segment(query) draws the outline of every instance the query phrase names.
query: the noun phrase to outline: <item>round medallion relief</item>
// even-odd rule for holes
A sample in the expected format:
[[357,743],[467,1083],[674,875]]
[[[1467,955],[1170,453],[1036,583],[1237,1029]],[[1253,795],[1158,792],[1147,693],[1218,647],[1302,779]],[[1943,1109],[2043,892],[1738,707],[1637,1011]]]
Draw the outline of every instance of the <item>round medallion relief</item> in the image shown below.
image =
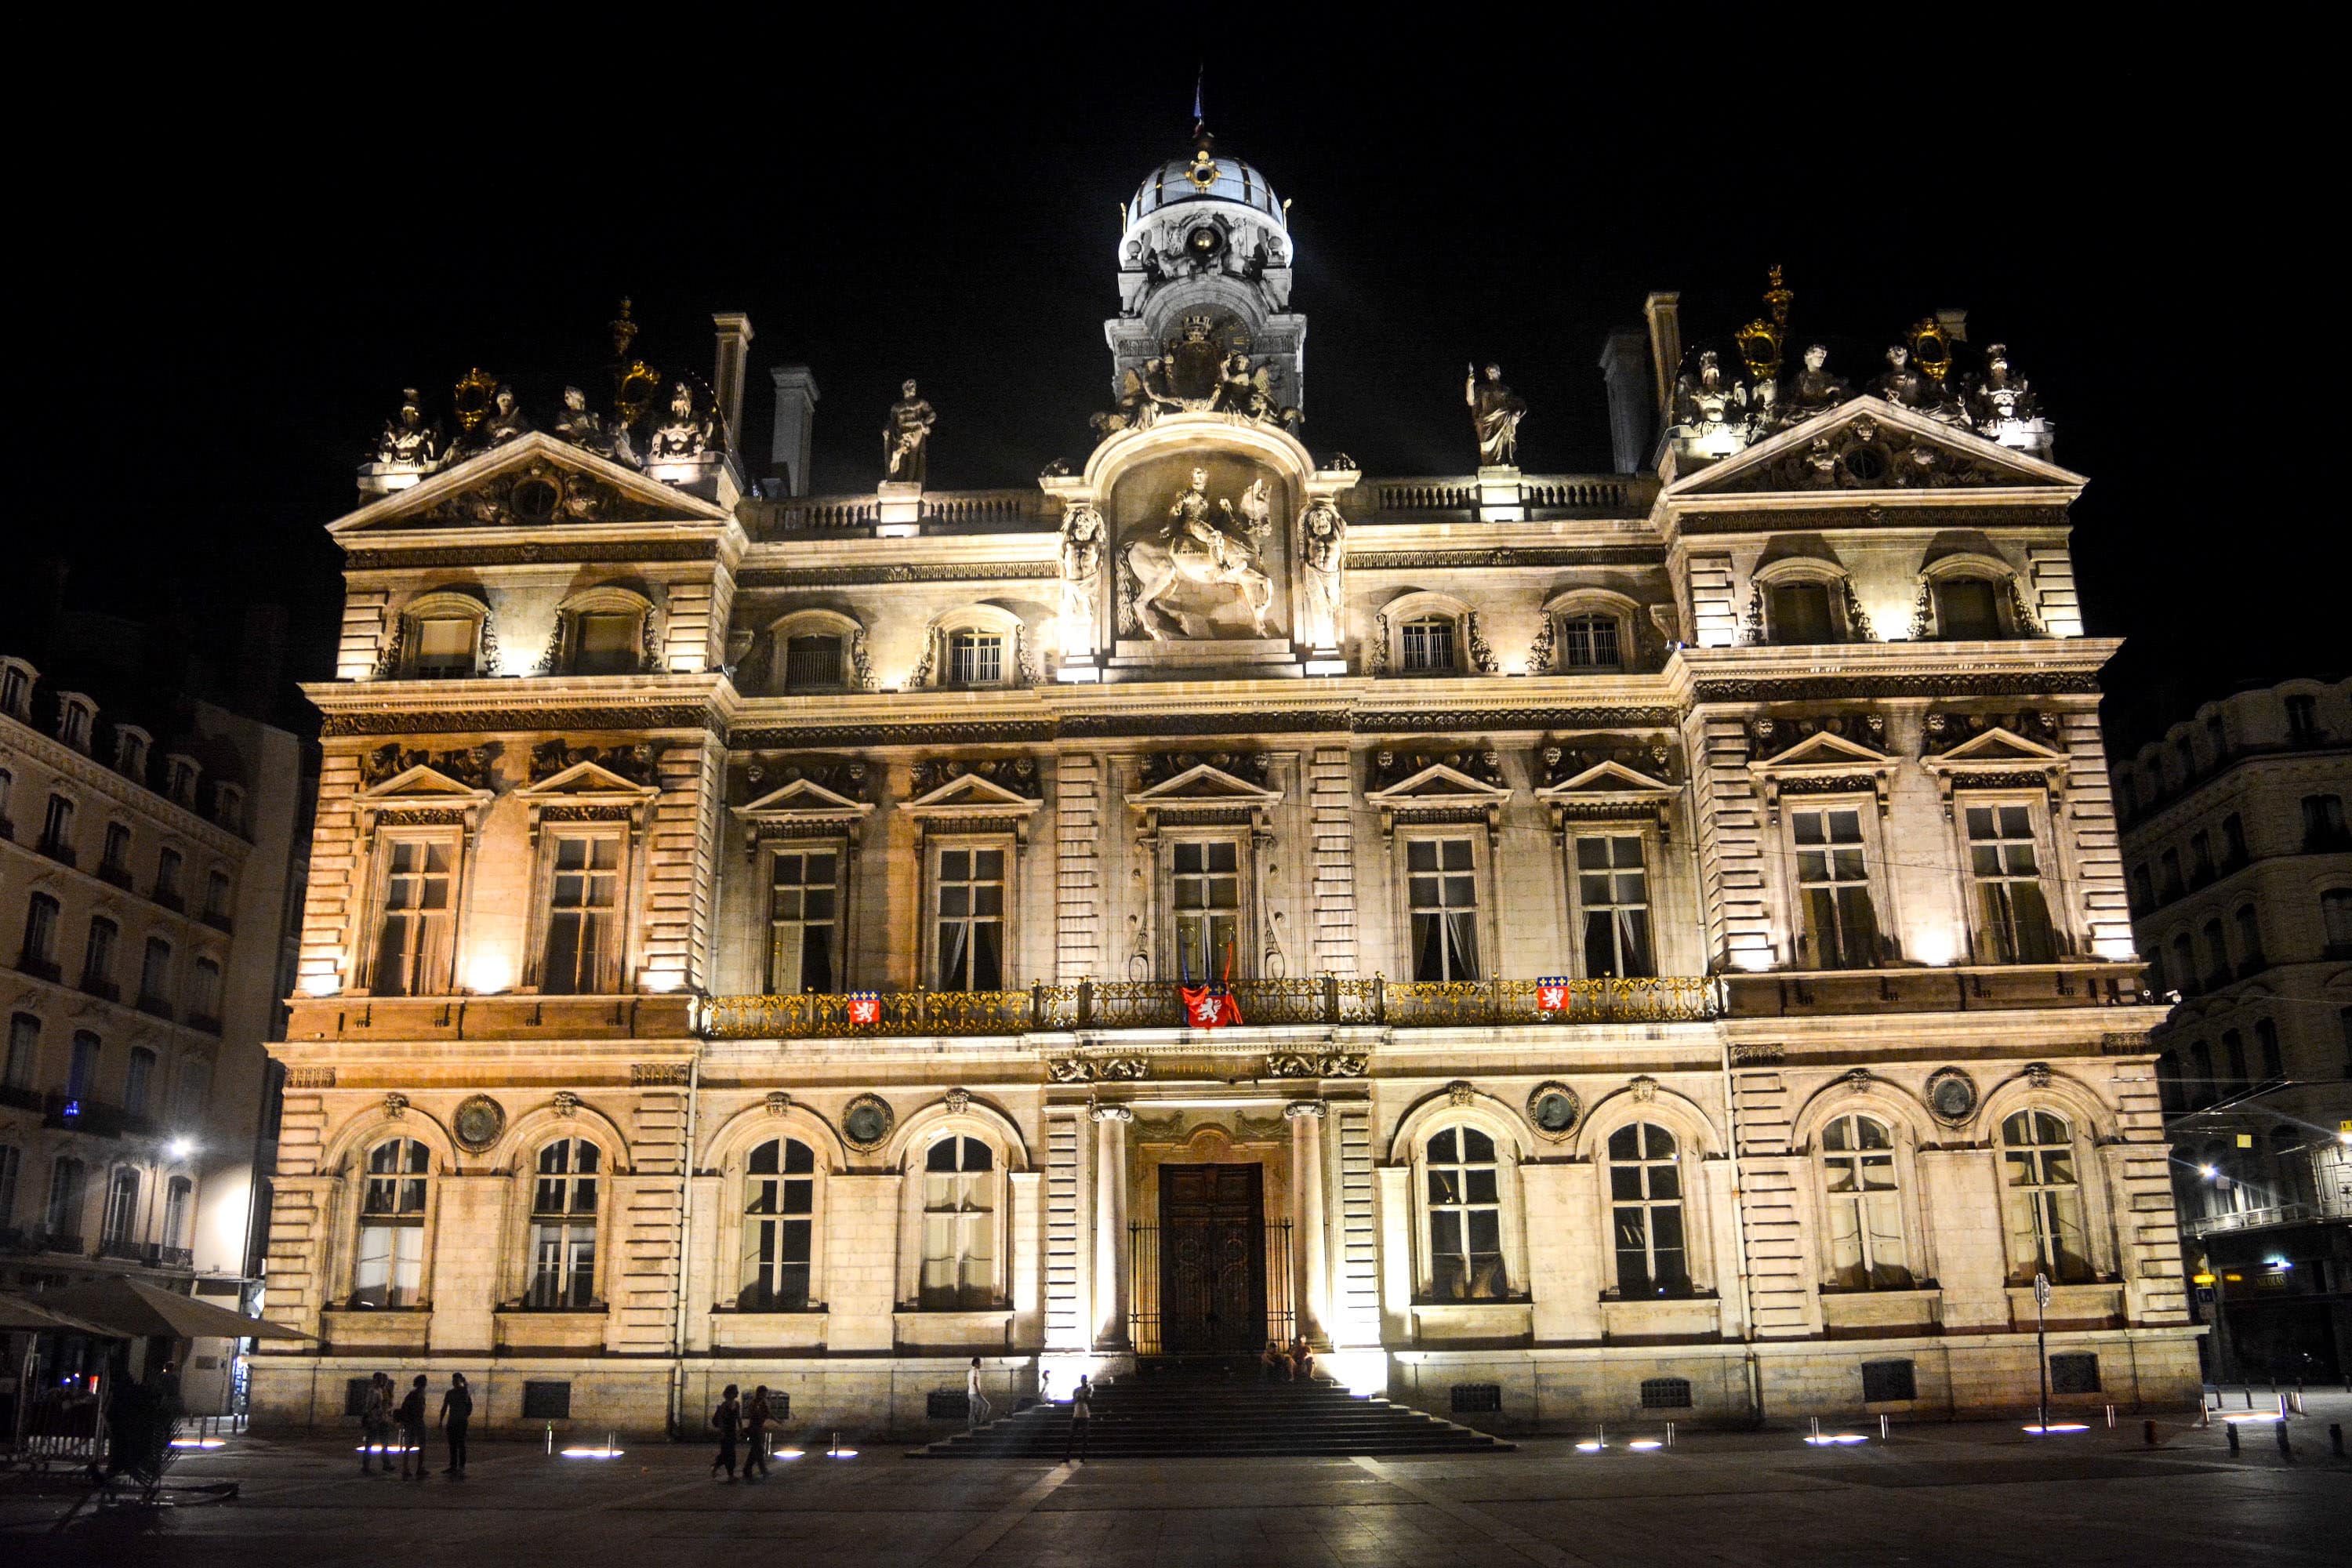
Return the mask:
[[845,1141],[860,1152],[870,1152],[879,1147],[888,1137],[895,1123],[895,1114],[887,1102],[877,1095],[864,1094],[852,1100],[844,1112],[842,1125]]
[[1538,1085],[1530,1094],[1527,1102],[1527,1118],[1539,1136],[1555,1141],[1564,1140],[1571,1134],[1580,1120],[1581,1107],[1580,1097],[1564,1084],[1554,1081]]
[[1973,1114],[1978,1103],[1977,1089],[1971,1079],[1958,1068],[1946,1068],[1931,1076],[1927,1086],[1927,1100],[1932,1112],[1940,1121],[1952,1126],[1966,1122]]
[[487,1096],[477,1095],[468,1098],[459,1105],[453,1119],[453,1131],[457,1142],[469,1152],[478,1153],[486,1151],[498,1141],[504,1128],[505,1113],[501,1105]]

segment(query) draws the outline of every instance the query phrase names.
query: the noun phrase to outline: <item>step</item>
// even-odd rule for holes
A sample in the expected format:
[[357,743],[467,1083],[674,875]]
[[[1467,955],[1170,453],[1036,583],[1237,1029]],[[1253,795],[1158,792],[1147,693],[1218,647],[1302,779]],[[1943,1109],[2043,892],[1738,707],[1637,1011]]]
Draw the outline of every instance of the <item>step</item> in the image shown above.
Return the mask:
[[[1416,1409],[1360,1395],[1320,1379],[1303,1384],[1266,1384],[1247,1379],[1199,1380],[1164,1374],[1118,1379],[1096,1385],[1088,1458],[1278,1457],[1501,1452],[1511,1446]],[[1071,1423],[1067,1403],[1031,1407],[915,1451],[918,1457],[1059,1459],[1068,1448]]]

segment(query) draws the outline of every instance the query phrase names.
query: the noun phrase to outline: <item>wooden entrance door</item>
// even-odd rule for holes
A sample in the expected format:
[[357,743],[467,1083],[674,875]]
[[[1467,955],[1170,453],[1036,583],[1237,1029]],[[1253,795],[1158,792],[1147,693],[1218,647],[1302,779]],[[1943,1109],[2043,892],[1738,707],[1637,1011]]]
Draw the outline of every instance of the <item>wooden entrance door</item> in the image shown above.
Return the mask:
[[1265,1249],[1261,1166],[1255,1164],[1171,1164],[1160,1167],[1160,1305],[1163,1345],[1168,1354],[1244,1354],[1261,1348],[1265,1333]]

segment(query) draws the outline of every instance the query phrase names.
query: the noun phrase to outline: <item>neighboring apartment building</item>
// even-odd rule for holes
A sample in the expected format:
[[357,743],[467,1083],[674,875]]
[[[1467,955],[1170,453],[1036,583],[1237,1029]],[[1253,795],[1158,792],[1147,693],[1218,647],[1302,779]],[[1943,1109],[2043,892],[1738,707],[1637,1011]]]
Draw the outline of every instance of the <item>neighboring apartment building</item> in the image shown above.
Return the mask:
[[[0,1289],[21,1292],[120,1272],[240,1308],[258,1303],[251,1234],[257,1161],[275,1154],[256,1142],[278,1075],[264,1047],[282,1018],[281,938],[299,900],[291,879],[306,779],[296,736],[201,700],[184,700],[160,712],[106,712],[88,691],[56,687],[26,658],[0,653],[0,1007],[7,1030],[0,1100]],[[226,1342],[201,1342],[182,1374],[191,1409],[226,1410],[238,1370]]]
[[2155,1035],[2184,1244],[2202,1319],[2216,1326],[2205,1352],[2210,1377],[2338,1377],[2352,1368],[2352,682],[2298,679],[2212,701],[2114,768],[2135,926],[2155,990],[2177,992],[2180,1003]]
[[292,1423],[339,1424],[354,1384],[387,1365],[473,1378],[488,1421],[694,1432],[724,1383],[768,1384],[798,1426],[918,1432],[955,1407],[972,1355],[1021,1392],[1155,1357],[1244,1355],[1296,1332],[1345,1379],[1430,1407],[1532,1423],[2031,1409],[2037,1388],[2035,1276],[2049,1279],[2050,1373],[2062,1403],[2184,1405],[2197,1384],[2153,1068],[2097,717],[2097,674],[2116,647],[2081,626],[2067,542],[2079,489],[1994,348],[1965,384],[1957,313],[1905,331],[1917,372],[1852,392],[1774,314],[1685,358],[1672,295],[1606,358],[1623,473],[1529,475],[1512,463],[1517,400],[1483,374],[1449,438],[1476,471],[1378,479],[1298,437],[1303,335],[1283,207],[1255,169],[1202,145],[1147,175],[1105,258],[1119,291],[1098,441],[1024,489],[953,493],[923,484],[929,408],[909,386],[872,491],[801,496],[814,379],[778,370],[777,443],[796,493],[745,496],[733,456],[750,323],[719,316],[716,398],[620,351],[539,428],[479,370],[449,399],[453,447],[413,393],[361,471],[360,508],[330,526],[347,563],[340,668],[309,690],[326,721],[272,1235],[268,1312],[318,1339],[255,1356],[256,1410]]

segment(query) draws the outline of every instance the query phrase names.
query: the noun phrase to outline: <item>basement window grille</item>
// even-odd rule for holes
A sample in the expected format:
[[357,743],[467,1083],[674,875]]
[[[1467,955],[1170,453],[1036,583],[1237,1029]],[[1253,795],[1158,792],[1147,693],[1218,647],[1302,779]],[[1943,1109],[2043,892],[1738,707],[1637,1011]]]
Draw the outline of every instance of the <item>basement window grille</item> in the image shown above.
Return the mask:
[[1909,1360],[1888,1360],[1863,1363],[1860,1369],[1863,1384],[1864,1404],[1913,1401],[1916,1399],[1915,1363]]
[[1451,1386],[1451,1410],[1457,1414],[1499,1413],[1501,1409],[1501,1387],[1499,1384],[1463,1384]]
[[2095,1394],[2102,1391],[2096,1353],[2054,1354],[2049,1358],[2051,1389],[2053,1394]]
[[1686,1379],[1677,1378],[1644,1379],[1641,1385],[1641,1405],[1644,1410],[1692,1409],[1691,1383]]
[[522,1415],[525,1420],[569,1419],[571,1415],[572,1384],[569,1381],[526,1381],[523,1387]]

